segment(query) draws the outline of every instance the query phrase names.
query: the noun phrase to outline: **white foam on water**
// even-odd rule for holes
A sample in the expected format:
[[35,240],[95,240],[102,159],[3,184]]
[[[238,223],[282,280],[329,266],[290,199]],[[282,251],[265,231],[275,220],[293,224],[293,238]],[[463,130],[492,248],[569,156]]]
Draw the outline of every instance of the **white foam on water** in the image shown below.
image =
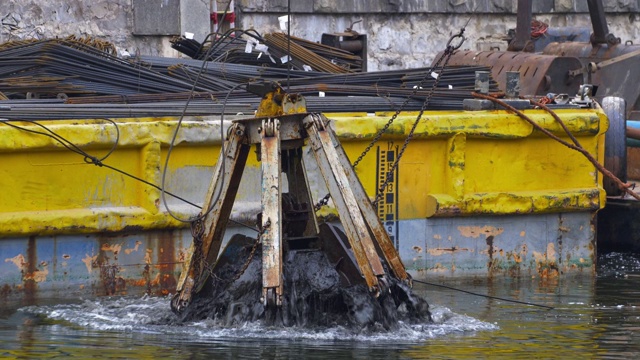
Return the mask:
[[102,298],[94,300],[86,300],[79,304],[63,304],[48,306],[32,306],[21,308],[21,312],[45,317],[51,320],[92,330],[175,335],[187,335],[191,338],[196,337],[203,341],[214,339],[232,339],[236,338],[264,340],[300,340],[318,342],[350,341],[383,343],[388,342],[396,344],[403,343],[408,344],[453,334],[471,334],[478,331],[490,331],[499,329],[497,325],[481,321],[471,317],[454,313],[449,308],[437,306],[431,308],[434,323],[414,324],[400,323],[398,328],[391,331],[383,329],[368,329],[361,331],[339,326],[326,328],[312,328],[267,326],[259,322],[247,323],[230,327],[221,327],[212,319],[176,324],[177,319],[170,309],[170,297],[145,297],[139,298]]

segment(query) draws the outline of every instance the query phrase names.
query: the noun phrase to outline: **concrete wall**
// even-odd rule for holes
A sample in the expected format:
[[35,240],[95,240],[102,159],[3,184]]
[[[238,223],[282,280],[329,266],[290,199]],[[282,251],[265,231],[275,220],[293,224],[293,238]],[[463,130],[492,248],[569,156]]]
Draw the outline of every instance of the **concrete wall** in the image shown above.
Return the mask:
[[[353,22],[362,19],[361,23],[355,25],[354,30],[369,35],[369,70],[404,68],[428,65],[439,51],[443,50],[448,39],[469,21],[465,34],[468,38],[462,48],[471,50],[506,49],[506,43],[503,39],[509,29],[515,28],[515,12],[517,0],[426,0],[292,0],[292,35],[318,41],[323,32],[341,32]],[[171,48],[168,41],[172,35],[182,34],[186,31],[196,34],[195,39],[202,40],[210,28],[209,11],[212,2],[205,0],[100,0],[93,1],[63,0],[35,1],[31,0],[4,0],[0,14],[3,24],[0,33],[0,41],[33,37],[47,38],[72,34],[82,36],[90,35],[111,41],[121,50],[138,51],[142,54],[178,56]],[[288,0],[235,0],[238,27],[253,28],[263,33],[279,30],[278,16],[286,14]],[[555,27],[571,25],[591,27],[585,0],[541,0],[534,2],[535,18]],[[625,41],[640,41],[640,28],[636,23],[640,18],[640,1],[634,0],[604,1],[611,32]],[[219,13],[226,8],[227,0],[216,0]],[[142,25],[147,27],[145,31],[140,30]]]

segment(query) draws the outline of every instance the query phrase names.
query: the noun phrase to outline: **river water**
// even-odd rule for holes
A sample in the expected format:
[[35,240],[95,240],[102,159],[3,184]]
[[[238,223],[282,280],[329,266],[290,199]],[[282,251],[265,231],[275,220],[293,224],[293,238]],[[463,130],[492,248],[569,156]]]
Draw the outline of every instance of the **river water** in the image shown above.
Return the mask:
[[153,359],[164,358],[205,359],[245,359],[267,358],[290,359],[400,359],[441,358],[561,358],[565,359],[620,358],[629,359],[640,358],[640,256],[614,253],[600,256],[597,277],[564,278],[559,281],[495,279],[491,282],[451,284],[468,291],[554,307],[549,309],[476,296],[466,293],[420,284],[413,287],[431,303],[434,323],[404,325],[392,332],[381,330],[358,331],[339,327],[318,329],[276,328],[253,323],[231,328],[220,328],[205,320],[176,325],[169,307],[169,298],[146,297],[102,298],[63,304],[40,303],[35,305],[0,309],[0,357],[28,359],[53,358]]

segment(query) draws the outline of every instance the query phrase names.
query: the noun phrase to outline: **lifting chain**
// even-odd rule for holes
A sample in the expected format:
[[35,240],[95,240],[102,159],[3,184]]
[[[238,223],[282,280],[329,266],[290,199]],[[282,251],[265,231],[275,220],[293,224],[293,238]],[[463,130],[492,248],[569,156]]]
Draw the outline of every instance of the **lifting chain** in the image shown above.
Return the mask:
[[258,247],[261,242],[261,237],[267,230],[271,224],[269,218],[262,228],[258,233],[253,246],[251,250],[248,258],[239,272],[235,276],[230,282],[233,282],[239,279],[244,273],[249,266],[253,259]]
[[[196,219],[190,223],[190,227],[193,238],[194,251],[193,252],[193,273],[197,275],[194,278],[194,283],[199,284],[206,279],[205,270],[207,275],[212,274],[212,270],[208,264],[202,248],[203,244],[203,236],[205,231],[204,222],[200,219]],[[197,285],[191,289],[192,294],[198,291],[199,286]]]
[[[373,205],[376,206],[382,196],[382,192],[386,187],[391,179],[406,148],[412,138],[416,128],[438,85],[442,74],[455,50],[459,49],[466,39],[464,36],[465,29],[469,21],[457,34],[451,36],[447,43],[445,50],[431,69],[432,70],[439,70],[434,76],[435,80],[425,99],[425,100],[408,136],[405,140],[400,152],[391,168],[386,174],[384,183],[378,189]],[[413,89],[412,93],[405,100],[388,121],[378,132],[359,157],[355,161],[352,166],[354,168],[358,165],[375,144],[388,129],[409,102],[422,87],[428,76],[427,74]],[[330,193],[321,198],[313,208],[317,211],[327,204],[330,197]],[[456,44],[452,44],[457,38],[459,42]],[[444,59],[444,65],[440,66]],[[430,72],[434,75],[434,71]]]
[[[191,232],[193,236],[194,246],[194,260],[193,265],[194,273],[197,274],[195,284],[201,285],[201,282],[209,276],[216,277],[213,270],[213,265],[208,263],[202,251],[202,237],[204,234],[204,222],[201,220],[196,220],[191,223]],[[239,279],[244,273],[249,266],[261,241],[261,237],[269,228],[271,224],[269,219],[258,233],[247,260],[239,271],[230,282],[233,282]],[[192,289],[192,293],[196,293],[201,286],[194,286]],[[201,264],[203,268],[201,272],[200,270]]]
[[[442,74],[455,50],[461,46],[465,39],[463,35],[465,28],[462,28],[459,33],[451,37],[448,42],[445,50],[437,62],[433,69],[438,69],[442,60],[444,59],[444,63],[438,72],[435,76],[435,80],[432,87],[428,93],[417,117],[413,124],[409,134],[405,140],[399,153],[390,169],[388,170],[383,183],[378,189],[373,204],[375,208],[380,199],[384,196],[383,192],[393,177],[393,175],[397,168],[400,160],[402,158],[403,154],[412,138],[417,127],[439,83]],[[460,38],[460,42],[456,45],[452,45],[452,41],[457,38]]]

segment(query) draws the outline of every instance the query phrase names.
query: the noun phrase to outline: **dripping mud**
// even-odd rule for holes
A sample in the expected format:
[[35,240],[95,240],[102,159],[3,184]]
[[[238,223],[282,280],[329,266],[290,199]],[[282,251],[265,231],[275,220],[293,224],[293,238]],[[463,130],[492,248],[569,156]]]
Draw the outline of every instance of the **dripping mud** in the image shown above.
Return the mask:
[[[345,267],[336,266],[325,252],[317,250],[286,251],[283,267],[283,290],[282,304],[273,310],[265,307],[262,289],[262,257],[260,246],[253,255],[250,238],[237,239],[227,248],[209,275],[204,285],[184,311],[178,313],[178,322],[208,319],[220,326],[236,326],[243,323],[261,321],[269,325],[307,327],[345,327],[357,332],[368,330],[397,330],[400,324],[423,324],[432,321],[429,306],[424,299],[413,294],[412,289],[406,284],[391,278],[381,283],[382,289],[377,297],[370,292],[360,276],[347,275],[358,272],[353,269],[342,271]],[[346,261],[340,258],[337,262]]]

